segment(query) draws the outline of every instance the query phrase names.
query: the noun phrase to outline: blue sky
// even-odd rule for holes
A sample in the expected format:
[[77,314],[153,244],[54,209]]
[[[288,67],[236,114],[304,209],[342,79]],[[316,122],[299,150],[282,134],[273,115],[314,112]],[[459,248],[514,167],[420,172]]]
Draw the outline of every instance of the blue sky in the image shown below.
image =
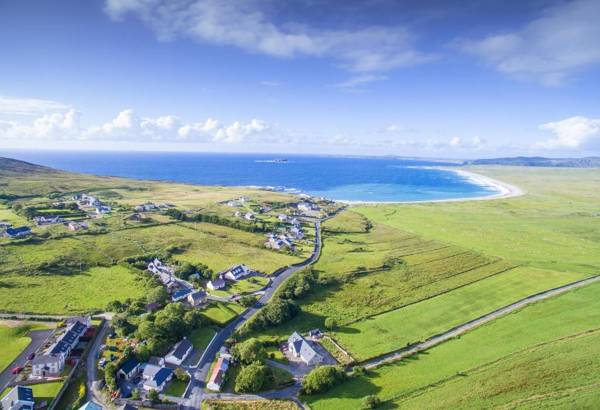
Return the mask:
[[284,152],[392,155],[463,158],[514,155],[578,156],[600,154],[600,45],[600,0],[552,1],[548,0],[514,1],[293,0],[204,0],[0,1],[0,148],[185,150],[236,152]]

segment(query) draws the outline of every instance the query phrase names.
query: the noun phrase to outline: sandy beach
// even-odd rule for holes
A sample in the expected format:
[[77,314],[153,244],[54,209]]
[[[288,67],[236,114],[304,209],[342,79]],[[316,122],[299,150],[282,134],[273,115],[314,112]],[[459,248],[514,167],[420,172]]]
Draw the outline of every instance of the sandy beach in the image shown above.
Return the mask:
[[481,201],[486,200],[504,199],[524,195],[525,191],[519,187],[492,178],[484,175],[462,169],[456,169],[445,167],[426,167],[430,168],[453,172],[469,180],[474,184],[486,187],[490,187],[497,191],[496,193],[475,197],[430,200],[408,201],[347,201],[341,200],[335,201],[350,205],[367,205],[390,204],[432,203],[443,202]]

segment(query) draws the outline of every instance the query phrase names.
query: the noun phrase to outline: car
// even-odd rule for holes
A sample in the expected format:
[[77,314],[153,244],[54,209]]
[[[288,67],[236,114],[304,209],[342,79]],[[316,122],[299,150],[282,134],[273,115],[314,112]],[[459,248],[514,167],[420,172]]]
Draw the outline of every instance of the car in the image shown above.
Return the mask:
[[23,367],[19,366],[15,367],[11,370],[11,372],[14,376],[15,375],[20,373],[23,369]]
[[33,352],[29,354],[27,359],[31,361],[32,360],[35,358],[36,354]]

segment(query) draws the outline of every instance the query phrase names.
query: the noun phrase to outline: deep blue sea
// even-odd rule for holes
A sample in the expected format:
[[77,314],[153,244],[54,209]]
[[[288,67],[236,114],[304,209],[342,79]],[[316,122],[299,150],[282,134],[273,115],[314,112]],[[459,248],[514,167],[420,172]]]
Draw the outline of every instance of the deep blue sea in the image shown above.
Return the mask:
[[[274,187],[280,189],[295,190],[309,194],[337,200],[360,201],[417,201],[475,197],[496,194],[495,188],[478,185],[453,172],[422,167],[452,165],[436,162],[382,158],[370,158],[253,154],[174,153],[136,152],[4,151],[1,155],[65,170],[107,176],[117,176],[208,185]],[[272,159],[285,159],[287,162],[273,162]]]

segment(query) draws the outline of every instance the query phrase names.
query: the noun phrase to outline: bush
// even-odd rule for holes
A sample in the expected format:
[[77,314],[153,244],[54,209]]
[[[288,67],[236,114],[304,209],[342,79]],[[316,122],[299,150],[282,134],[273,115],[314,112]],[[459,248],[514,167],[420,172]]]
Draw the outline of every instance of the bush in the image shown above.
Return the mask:
[[239,301],[240,304],[245,307],[249,307],[255,304],[256,300],[257,300],[255,296],[249,295],[245,296],[243,296]]
[[186,371],[179,367],[175,369],[174,374],[176,379],[183,382],[188,382],[190,379],[190,377]]
[[238,335],[242,336],[251,332],[277,326],[288,321],[294,317],[300,312],[300,308],[290,300],[275,298],[275,299],[244,324],[242,328],[238,331]]
[[346,373],[340,368],[336,366],[321,366],[312,370],[302,381],[302,391],[306,394],[313,394],[326,391],[345,380],[346,378]]
[[336,319],[329,317],[325,319],[324,324],[327,329],[331,330],[335,329],[338,325],[338,323]]
[[264,362],[267,357],[264,347],[261,342],[254,338],[249,339],[236,345],[232,349],[232,354],[236,360],[243,364],[249,364],[257,362],[261,363]]
[[366,410],[370,409],[374,409],[380,405],[381,401],[379,397],[375,395],[369,395],[365,397],[364,397],[362,401],[362,405],[361,408]]
[[242,368],[237,376],[235,384],[235,391],[242,393],[258,392],[265,386],[269,384],[273,377],[271,369],[267,366],[258,362],[256,362]]
[[108,363],[105,368],[104,371],[104,376],[105,382],[108,388],[112,391],[113,391],[117,388],[116,373],[118,369],[115,363]]
[[153,404],[156,404],[160,402],[159,394],[156,390],[152,389],[148,392],[147,397]]

